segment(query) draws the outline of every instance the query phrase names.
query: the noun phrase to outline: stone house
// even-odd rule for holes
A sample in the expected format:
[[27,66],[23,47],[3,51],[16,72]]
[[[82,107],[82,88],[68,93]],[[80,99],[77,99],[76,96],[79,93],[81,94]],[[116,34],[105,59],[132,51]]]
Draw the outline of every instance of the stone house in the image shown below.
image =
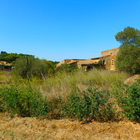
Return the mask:
[[100,52],[102,53],[102,57],[104,60],[105,69],[109,70],[114,71],[116,70],[115,65],[116,57],[119,50],[119,48],[114,48],[116,49],[112,49]]
[[106,50],[101,52],[102,56],[100,57],[88,59],[66,59],[57,64],[57,67],[59,67],[64,64],[73,65],[75,65],[79,67],[77,68],[81,68],[85,70],[85,71],[88,70],[92,69],[98,64],[102,61],[104,65],[104,68],[108,70],[114,71],[116,70],[115,66],[115,62],[117,54],[119,50],[119,48],[115,48],[115,49]]

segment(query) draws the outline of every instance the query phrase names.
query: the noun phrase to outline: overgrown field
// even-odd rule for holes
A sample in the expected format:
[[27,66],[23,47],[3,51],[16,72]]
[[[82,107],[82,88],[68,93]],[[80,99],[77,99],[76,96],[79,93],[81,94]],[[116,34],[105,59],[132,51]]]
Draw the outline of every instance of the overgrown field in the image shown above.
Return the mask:
[[[29,80],[21,79],[13,77],[10,73],[1,73],[0,78],[1,78],[0,97],[0,112],[9,112],[12,116],[16,114],[24,117],[41,116],[53,119],[67,118],[71,118],[86,121],[90,121],[94,120],[99,121],[110,121],[123,119],[127,118],[132,120],[139,121],[139,97],[138,100],[134,100],[139,96],[140,91],[139,86],[139,81],[131,86],[124,85],[124,80],[130,76],[125,73],[112,72],[101,70],[94,70],[89,72],[78,71],[70,73],[64,72],[57,73],[57,74],[47,78],[45,80],[41,80],[33,78]],[[128,102],[135,102],[136,107]],[[129,110],[133,109],[133,111]]]
[[[130,76],[125,73],[113,72],[102,70],[94,70],[89,72],[77,71],[68,73],[66,72],[61,72],[42,80],[36,78],[28,79],[22,79],[15,77],[9,72],[0,72],[0,119],[3,124],[0,129],[0,138],[5,139],[18,139],[23,138],[28,139],[38,139],[36,138],[45,139],[69,139],[73,138],[82,139],[110,139],[115,140],[122,139],[136,139],[136,140],[140,138],[140,128],[139,124],[140,120],[140,80],[138,80],[133,84],[128,86],[123,82]],[[128,122],[129,120],[137,123]],[[88,122],[93,122],[91,123],[87,125]],[[84,134],[86,130],[87,135]],[[129,134],[127,133],[130,128]]]

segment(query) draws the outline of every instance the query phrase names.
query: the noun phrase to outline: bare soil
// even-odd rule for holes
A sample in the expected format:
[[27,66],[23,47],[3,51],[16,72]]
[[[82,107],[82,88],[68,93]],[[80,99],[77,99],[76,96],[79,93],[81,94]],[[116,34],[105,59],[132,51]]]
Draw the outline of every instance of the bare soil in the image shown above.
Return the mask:
[[59,120],[49,120],[45,119],[29,118],[22,118],[18,117],[10,118],[0,115],[0,140],[140,140],[140,124],[127,121],[117,122],[99,123],[101,122],[93,122],[86,124],[82,124],[81,122],[77,121],[73,121],[65,119]]

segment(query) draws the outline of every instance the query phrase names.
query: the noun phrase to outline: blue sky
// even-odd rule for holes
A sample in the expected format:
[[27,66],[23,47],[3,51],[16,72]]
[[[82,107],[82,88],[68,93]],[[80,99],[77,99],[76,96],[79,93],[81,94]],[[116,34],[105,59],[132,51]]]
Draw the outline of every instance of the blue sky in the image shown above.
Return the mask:
[[102,55],[99,53],[103,50],[119,47],[119,43],[115,40],[114,35],[125,27],[130,26],[135,28],[140,29],[140,0],[0,0],[0,51],[14,52],[19,53],[23,53],[35,55],[36,57],[43,58],[50,60],[57,60],[57,61],[70,58],[79,58],[83,59],[96,57]]

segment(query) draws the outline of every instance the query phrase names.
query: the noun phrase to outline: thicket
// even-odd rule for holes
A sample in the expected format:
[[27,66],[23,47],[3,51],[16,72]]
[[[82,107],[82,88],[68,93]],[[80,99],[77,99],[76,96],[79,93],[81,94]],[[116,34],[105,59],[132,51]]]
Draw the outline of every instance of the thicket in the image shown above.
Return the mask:
[[44,80],[47,77],[45,76],[49,76],[54,73],[55,67],[55,63],[52,63],[54,62],[44,60],[38,59],[33,56],[23,56],[19,58],[18,58],[15,63],[14,67],[13,72],[14,75],[19,77],[24,78],[30,79],[34,77],[37,77]]
[[117,101],[119,106],[123,109],[123,114],[125,114],[125,116],[126,116],[128,120],[137,121],[135,122],[140,122],[140,79],[138,80],[136,80],[138,81],[129,86],[124,84],[125,83],[120,82],[116,84],[115,85],[113,89],[113,93]]
[[101,90],[101,91],[97,89],[93,88],[88,88],[88,89],[82,92],[82,93],[77,89],[73,90],[67,98],[66,102],[63,107],[63,109],[65,116],[72,118],[75,118],[79,120],[89,121],[93,120],[100,121],[108,121],[115,120],[115,107],[114,107],[112,102],[110,101],[111,97],[109,93],[109,91],[105,90]]
[[[9,85],[0,88],[0,112],[7,112],[13,115],[17,114],[18,115],[23,117],[44,116],[55,119],[64,118],[66,117],[80,120],[88,122],[93,120],[100,121],[110,121],[119,120],[120,118],[119,114],[126,116],[128,120],[137,121],[135,122],[140,122],[140,80],[129,86],[117,81],[116,82],[111,90],[109,89],[95,88],[93,85],[85,90],[81,90],[77,87],[73,88],[71,92],[69,91],[66,96],[57,94],[49,96],[48,94],[44,95],[35,88],[34,89],[30,83],[23,85],[21,84],[13,86]],[[117,109],[119,105],[120,109]]]
[[3,112],[7,112],[11,114],[11,115],[15,115],[16,114],[23,117],[27,117],[42,116],[46,115],[48,110],[48,106],[46,100],[42,97],[41,93],[32,89],[28,87],[21,87],[9,86],[11,87],[6,87],[0,88],[0,111]]
[[56,73],[62,73],[66,72],[67,73],[75,72],[79,69],[78,68],[76,65],[72,65],[64,64],[63,65],[59,67],[56,69]]

